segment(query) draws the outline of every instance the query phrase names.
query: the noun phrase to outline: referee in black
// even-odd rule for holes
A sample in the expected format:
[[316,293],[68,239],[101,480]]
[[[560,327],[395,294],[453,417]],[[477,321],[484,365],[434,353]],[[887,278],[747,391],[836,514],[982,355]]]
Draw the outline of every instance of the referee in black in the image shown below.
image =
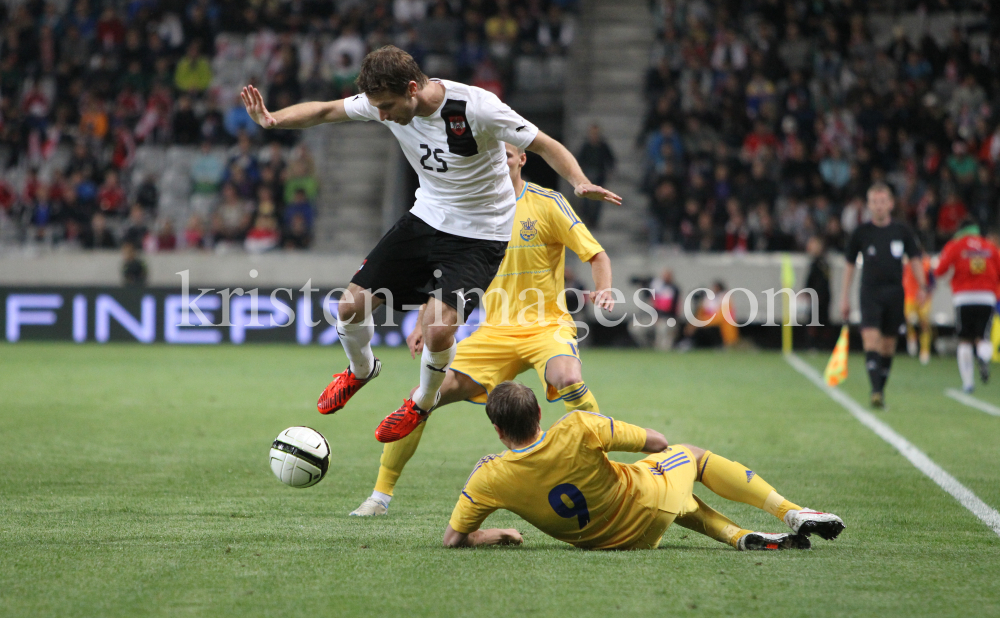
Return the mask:
[[870,222],[860,225],[850,237],[845,254],[846,262],[843,281],[841,311],[844,323],[848,321],[850,309],[850,291],[858,254],[863,256],[863,268],[860,288],[861,332],[868,374],[871,385],[871,406],[879,409],[884,407],[884,390],[891,368],[893,357],[901,330],[904,326],[903,256],[907,256],[919,285],[918,302],[923,302],[927,292],[926,281],[918,258],[922,251],[911,229],[906,225],[892,220],[894,197],[890,186],[878,181],[870,187],[867,193],[867,205],[870,215]]

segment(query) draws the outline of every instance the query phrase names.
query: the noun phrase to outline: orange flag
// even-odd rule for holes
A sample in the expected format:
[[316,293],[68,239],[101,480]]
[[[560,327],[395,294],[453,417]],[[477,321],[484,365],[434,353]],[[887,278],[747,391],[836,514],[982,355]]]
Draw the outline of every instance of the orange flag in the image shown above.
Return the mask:
[[848,375],[847,363],[848,359],[849,337],[849,327],[844,325],[834,350],[826,367],[824,374],[824,378],[827,384],[831,386],[836,386],[847,379]]

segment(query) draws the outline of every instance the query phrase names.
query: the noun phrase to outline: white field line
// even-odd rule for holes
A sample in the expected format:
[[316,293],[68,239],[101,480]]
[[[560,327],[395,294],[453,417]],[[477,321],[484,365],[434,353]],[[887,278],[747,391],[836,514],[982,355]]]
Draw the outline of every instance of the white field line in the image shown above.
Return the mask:
[[986,402],[980,400],[968,394],[956,389],[945,389],[945,395],[957,401],[966,405],[977,409],[990,415],[1000,417],[1000,408]]
[[827,385],[817,370],[793,354],[785,354],[786,360],[795,369],[848,411],[859,421],[896,449],[918,469],[951,495],[995,532],[1000,536],[1000,513],[985,503],[970,490],[934,462],[924,453],[885,423],[864,408],[842,391]]

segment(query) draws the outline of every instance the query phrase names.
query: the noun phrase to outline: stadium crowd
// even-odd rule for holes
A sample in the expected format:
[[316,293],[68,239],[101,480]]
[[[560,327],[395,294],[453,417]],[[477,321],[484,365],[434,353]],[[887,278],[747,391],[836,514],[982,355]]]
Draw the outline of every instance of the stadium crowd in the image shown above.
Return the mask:
[[[722,1],[696,0],[662,0],[655,4],[660,25],[645,84],[649,108],[636,144],[644,149],[647,166],[643,188],[649,197],[650,242],[679,245],[685,251],[783,251],[804,249],[810,237],[820,237],[829,248],[842,251],[846,238],[865,216],[864,192],[873,181],[884,180],[895,187],[898,216],[913,225],[927,250],[940,249],[966,215],[974,217],[986,228],[996,226],[1000,193],[1000,57],[1000,3],[983,0],[902,1],[886,3],[923,21],[922,32],[908,32],[898,20],[889,32],[873,32],[871,3],[846,0],[807,2],[788,0]],[[979,19],[956,19],[946,42],[936,39],[927,26],[939,15],[953,15],[952,11],[968,11]]]
[[[12,224],[20,241],[107,248],[127,243],[150,250],[243,246],[249,251],[308,247],[312,241],[318,185],[312,153],[296,143],[301,133],[290,131],[263,132],[248,118],[237,92],[248,81],[262,86],[272,110],[303,100],[337,98],[352,94],[362,58],[370,50],[391,42],[409,51],[430,75],[464,81],[503,95],[512,87],[516,59],[523,56],[554,57],[564,54],[573,39],[575,0],[301,0],[290,2],[243,2],[232,0],[36,0],[0,4],[0,216]],[[176,213],[159,213],[162,169],[142,169],[136,150],[149,146],[185,146],[190,152],[190,205],[179,227]]]

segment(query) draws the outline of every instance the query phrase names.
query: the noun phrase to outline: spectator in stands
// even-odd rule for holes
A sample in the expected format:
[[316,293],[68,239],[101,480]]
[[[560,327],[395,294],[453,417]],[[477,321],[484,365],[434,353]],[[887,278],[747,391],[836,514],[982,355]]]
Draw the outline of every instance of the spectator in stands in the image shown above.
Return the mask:
[[310,202],[315,201],[319,190],[319,185],[315,173],[314,161],[306,148],[301,148],[297,150],[298,157],[292,160],[289,166],[284,188],[284,200],[287,204],[294,200],[295,192],[300,189],[304,191],[307,198]]
[[304,189],[298,188],[294,192],[292,201],[285,206],[283,216],[286,229],[291,229],[292,219],[298,216],[302,217],[307,233],[311,234],[313,229],[315,213],[313,205],[310,202]]
[[286,225],[286,230],[283,236],[283,245],[285,249],[291,249],[296,250],[307,249],[312,243],[312,233],[304,215],[301,213],[295,213]]
[[223,124],[228,135],[235,141],[241,135],[245,135],[249,138],[256,137],[259,132],[260,126],[255,123],[250,117],[238,94],[233,96],[231,104],[224,116]]
[[213,196],[217,195],[221,186],[226,170],[223,160],[212,151],[212,145],[210,141],[206,140],[201,143],[199,154],[195,156],[191,163],[192,192],[196,195]]
[[244,243],[245,250],[250,253],[262,253],[276,249],[280,245],[281,237],[276,218],[271,215],[259,214],[255,217],[253,226],[247,232]]
[[92,218],[89,225],[81,235],[81,245],[87,249],[116,249],[118,245],[112,233],[107,227],[107,218],[101,213],[95,213]]
[[99,210],[106,214],[119,216],[124,213],[126,204],[126,195],[118,181],[118,176],[116,172],[110,170],[106,172],[104,180],[97,194],[97,199]]
[[251,204],[239,196],[234,186],[230,183],[225,183],[222,189],[222,201],[216,209],[213,216],[212,227],[213,245],[225,247],[236,243],[242,244],[248,230],[253,209]]
[[207,248],[206,245],[207,238],[205,233],[203,220],[198,214],[192,214],[188,219],[183,234],[183,246],[190,249],[200,249]]
[[164,252],[174,251],[177,247],[177,239],[171,218],[162,218],[159,223],[157,232],[155,236],[155,251]]
[[545,50],[550,54],[557,55],[565,54],[573,40],[574,32],[574,24],[572,19],[564,15],[562,8],[555,2],[550,4],[545,17],[540,20],[538,26],[538,42],[541,48]]
[[149,232],[147,222],[147,216],[142,207],[137,204],[133,204],[129,211],[128,218],[122,240],[123,244],[130,244],[134,248],[139,249],[143,247],[146,236]]
[[201,137],[201,123],[193,110],[191,98],[185,95],[180,97],[177,102],[177,108],[174,112],[172,123],[172,133],[174,141],[179,144],[186,145],[194,144],[199,142]]
[[650,201],[649,211],[650,219],[650,243],[655,245],[674,241],[675,233],[680,221],[682,207],[675,183],[669,177],[664,177],[659,182]]
[[157,176],[155,172],[151,172],[144,175],[143,179],[136,190],[135,202],[143,208],[148,213],[155,214],[159,204],[159,191],[157,187]]
[[[587,137],[578,154],[577,158],[584,173],[593,183],[603,186],[614,169],[615,165],[615,155],[603,136],[600,126],[596,123],[589,126]],[[590,200],[583,200],[576,206],[581,219],[590,229],[598,229],[601,212],[601,204]]]

